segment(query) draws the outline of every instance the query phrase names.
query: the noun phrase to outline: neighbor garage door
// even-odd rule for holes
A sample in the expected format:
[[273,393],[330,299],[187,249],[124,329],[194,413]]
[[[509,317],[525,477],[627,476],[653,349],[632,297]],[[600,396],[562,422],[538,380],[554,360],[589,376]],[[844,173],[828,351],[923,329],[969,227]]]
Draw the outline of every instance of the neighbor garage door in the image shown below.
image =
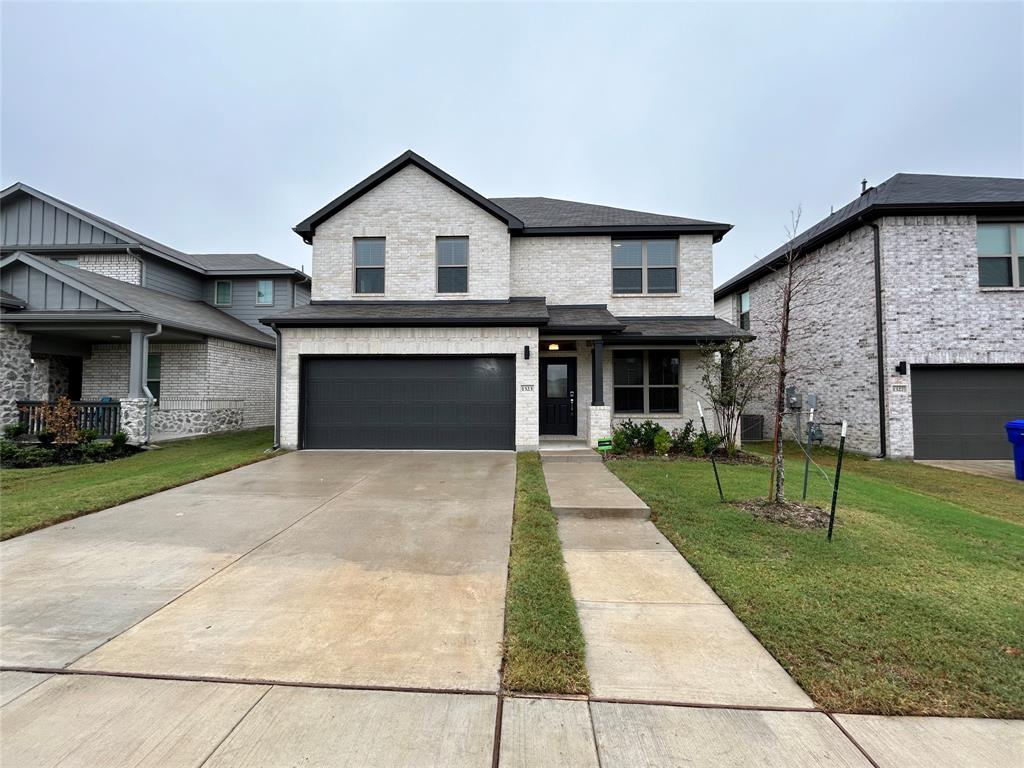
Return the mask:
[[331,357],[304,357],[302,364],[301,418],[303,448],[439,449],[514,449],[515,419],[515,373],[513,357],[443,356],[387,357]]
[[913,366],[911,378],[915,459],[1009,459],[1012,455],[1011,446],[1007,440],[1004,425],[1010,419],[1024,418],[1024,366]]

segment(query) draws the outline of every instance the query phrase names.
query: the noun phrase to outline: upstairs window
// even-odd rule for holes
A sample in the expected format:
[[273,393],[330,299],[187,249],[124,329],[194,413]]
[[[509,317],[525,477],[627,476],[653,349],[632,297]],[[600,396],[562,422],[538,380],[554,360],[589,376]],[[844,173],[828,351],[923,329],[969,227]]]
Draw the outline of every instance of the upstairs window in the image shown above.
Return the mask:
[[616,240],[612,241],[613,294],[669,294],[676,293],[678,289],[678,241],[674,239],[653,239],[651,240]]
[[269,306],[274,304],[274,281],[269,280],[257,280],[257,295],[256,304],[259,306]]
[[1024,287],[1024,223],[979,223],[977,233],[979,281],[979,287]]
[[468,237],[436,237],[437,276],[437,293],[468,293]]
[[749,289],[742,292],[739,297],[739,327],[743,330],[750,330],[750,299]]
[[230,306],[232,302],[232,282],[229,280],[217,280],[215,283],[215,304],[218,306]]
[[354,289],[356,294],[383,294],[385,290],[385,238],[356,238],[354,241],[355,281]]
[[57,263],[68,266],[77,268],[79,265],[79,259],[76,257],[70,257],[68,258],[60,258],[56,259]]

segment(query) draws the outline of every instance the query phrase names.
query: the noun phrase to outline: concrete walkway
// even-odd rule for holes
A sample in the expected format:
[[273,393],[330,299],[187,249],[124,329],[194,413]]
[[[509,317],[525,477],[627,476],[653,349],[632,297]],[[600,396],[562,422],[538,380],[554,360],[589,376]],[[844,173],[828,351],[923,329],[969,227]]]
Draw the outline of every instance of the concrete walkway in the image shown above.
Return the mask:
[[573,458],[542,451],[542,464],[553,512],[560,517],[613,517],[647,519],[650,513],[648,506],[604,467],[602,463],[593,461],[594,451],[587,451],[585,456]]

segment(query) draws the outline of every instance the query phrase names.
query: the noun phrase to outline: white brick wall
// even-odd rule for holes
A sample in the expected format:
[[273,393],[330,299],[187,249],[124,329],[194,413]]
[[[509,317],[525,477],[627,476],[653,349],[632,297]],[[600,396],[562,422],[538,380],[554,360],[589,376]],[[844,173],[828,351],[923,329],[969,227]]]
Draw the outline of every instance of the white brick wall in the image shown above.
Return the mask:
[[136,258],[125,254],[84,254],[77,257],[79,268],[119,280],[141,286],[142,276],[142,269],[140,261]]
[[[983,289],[978,286],[977,244],[977,222],[975,216],[919,216],[915,217],[886,217],[882,223],[883,305],[889,451],[892,456],[910,456],[913,452],[912,395],[913,365],[918,364],[969,364],[1024,363],[1024,290]],[[893,369],[901,360],[910,363],[908,376],[897,375]],[[893,391],[892,386],[907,385],[906,392]]]
[[612,291],[611,237],[602,236],[516,237],[512,239],[512,296],[545,296],[549,304],[606,304],[612,313],[619,316],[680,315],[710,316],[714,312],[713,291],[712,235],[685,235],[679,237],[679,251],[678,294],[614,297]]
[[[507,299],[509,295],[509,237],[507,225],[415,166],[408,166],[318,226],[313,241],[313,297],[315,301],[365,298],[378,301],[383,297],[355,294],[352,258],[353,237],[386,237],[385,298],[389,300],[466,299]],[[436,258],[435,239],[439,236],[469,236],[469,292],[465,294],[438,294],[436,290]]]
[[[275,350],[211,338],[205,343],[150,343],[150,353],[161,355],[161,400],[244,400],[244,428],[273,424],[275,380],[274,376]],[[96,400],[104,396],[127,398],[129,385],[129,344],[98,344],[93,346],[91,356],[83,360],[83,400]]]
[[[536,329],[530,328],[283,328],[282,334],[281,444],[294,449],[298,442],[299,384],[299,355],[409,355],[413,354],[516,355],[516,444],[518,449],[535,449],[538,444],[538,337]],[[523,350],[529,344],[532,353],[529,360],[524,359]]]

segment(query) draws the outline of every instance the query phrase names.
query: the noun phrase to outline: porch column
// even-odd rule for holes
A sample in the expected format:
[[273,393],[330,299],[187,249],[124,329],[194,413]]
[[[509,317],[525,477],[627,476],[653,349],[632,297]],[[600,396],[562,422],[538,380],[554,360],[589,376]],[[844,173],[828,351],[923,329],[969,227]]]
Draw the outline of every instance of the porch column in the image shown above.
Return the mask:
[[599,339],[593,342],[592,357],[592,406],[604,406],[603,391],[603,340]]
[[129,369],[129,398],[144,398],[144,379],[146,367],[146,346],[145,331],[141,329],[131,329],[131,335]]

